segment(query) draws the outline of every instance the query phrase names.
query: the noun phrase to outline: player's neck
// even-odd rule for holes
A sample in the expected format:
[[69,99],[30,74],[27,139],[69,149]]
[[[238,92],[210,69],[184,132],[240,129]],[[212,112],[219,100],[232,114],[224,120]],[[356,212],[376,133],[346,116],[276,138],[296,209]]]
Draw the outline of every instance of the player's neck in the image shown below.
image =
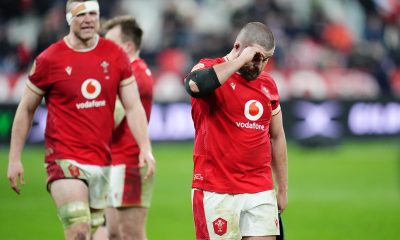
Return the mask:
[[85,41],[81,39],[80,39],[73,34],[69,33],[64,39],[69,48],[80,51],[81,50],[89,50],[94,48],[97,44],[99,37],[97,34],[93,37],[92,38]]
[[130,62],[132,62],[139,58],[139,51],[137,51],[135,52],[129,53],[128,55]]

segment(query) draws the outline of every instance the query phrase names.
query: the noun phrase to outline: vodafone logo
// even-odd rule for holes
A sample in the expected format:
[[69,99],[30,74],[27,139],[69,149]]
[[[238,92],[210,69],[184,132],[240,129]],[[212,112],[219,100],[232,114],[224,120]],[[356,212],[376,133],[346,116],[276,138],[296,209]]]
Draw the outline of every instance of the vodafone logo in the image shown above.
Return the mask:
[[86,99],[93,99],[100,95],[101,89],[101,85],[98,80],[92,79],[88,79],[84,81],[81,87],[81,91],[83,95]]
[[262,116],[263,112],[263,107],[261,103],[259,101],[255,100],[248,100],[245,105],[244,114],[248,120],[255,121],[257,120]]

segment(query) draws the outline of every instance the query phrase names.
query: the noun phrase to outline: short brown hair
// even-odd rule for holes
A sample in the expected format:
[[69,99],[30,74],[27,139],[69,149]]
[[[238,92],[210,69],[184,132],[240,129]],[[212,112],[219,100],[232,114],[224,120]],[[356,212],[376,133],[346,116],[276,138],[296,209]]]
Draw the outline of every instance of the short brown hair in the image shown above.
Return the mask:
[[118,16],[111,19],[107,21],[103,24],[101,32],[104,36],[106,32],[113,28],[120,25],[122,34],[121,38],[123,42],[130,41],[131,41],[135,44],[137,49],[140,49],[142,40],[143,31],[138,24],[134,17],[126,15],[127,16]]
[[274,37],[272,32],[265,24],[258,22],[250,22],[243,27],[239,33],[236,39],[238,41],[245,45],[257,44],[264,48],[264,49],[268,51],[273,49],[274,47],[275,49],[275,42]]

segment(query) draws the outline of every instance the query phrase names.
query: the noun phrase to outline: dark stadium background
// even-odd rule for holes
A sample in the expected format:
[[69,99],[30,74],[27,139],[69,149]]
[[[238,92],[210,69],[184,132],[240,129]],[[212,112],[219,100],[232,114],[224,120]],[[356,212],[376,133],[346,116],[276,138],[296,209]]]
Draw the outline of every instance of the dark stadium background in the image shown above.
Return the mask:
[[[158,163],[156,187],[148,224],[149,240],[178,239],[195,239],[190,207],[191,157],[193,132],[189,100],[182,87],[182,78],[200,58],[222,56],[229,52],[238,29],[249,20],[267,23],[275,33],[277,48],[268,70],[276,80],[281,96],[289,155],[289,206],[283,216],[287,239],[397,239],[399,234],[400,206],[400,2],[390,0],[195,0],[123,0],[109,1],[101,0],[101,17],[105,19],[120,14],[133,14],[145,31],[141,55],[149,64],[156,81],[155,98],[150,130]],[[44,106],[38,109],[23,157],[27,182],[19,197],[10,190],[6,177],[7,156],[12,120],[34,57],[52,43],[66,34],[68,30],[65,20],[65,0],[0,0],[0,200],[0,239],[62,239],[62,232],[52,200],[45,190],[45,177],[42,145],[46,111]]]

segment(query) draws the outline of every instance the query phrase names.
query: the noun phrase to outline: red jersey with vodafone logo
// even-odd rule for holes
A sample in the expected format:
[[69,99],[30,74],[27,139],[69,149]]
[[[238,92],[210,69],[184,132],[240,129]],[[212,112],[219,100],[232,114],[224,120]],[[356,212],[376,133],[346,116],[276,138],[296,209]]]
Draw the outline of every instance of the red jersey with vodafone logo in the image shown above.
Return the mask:
[[[114,131],[113,135],[112,148],[112,164],[128,164],[135,167],[138,167],[138,157],[140,150],[134,137],[131,132],[125,117],[122,121]],[[147,120],[149,121],[150,117],[152,104],[153,100],[153,78],[149,69],[146,63],[142,59],[138,58],[131,63],[134,77],[135,76],[137,83],[141,101],[143,106],[146,113]]]
[[[264,71],[256,80],[247,81],[238,73],[233,74],[227,81],[210,95],[202,98],[192,98],[192,114],[195,130],[194,155],[194,173],[192,187],[214,192],[235,194],[244,193],[254,193],[273,189],[273,182],[271,166],[271,151],[269,129],[272,116],[280,111],[280,98],[274,80]],[[193,69],[207,68],[225,61],[223,57],[215,59],[203,59]]]
[[84,164],[103,165],[109,165],[111,160],[111,139],[114,122],[113,113],[118,90],[121,85],[130,83],[132,72],[128,58],[121,48],[110,41],[100,38],[93,48],[82,51],[75,50],[69,47],[64,40],[60,40],[41,53],[36,59],[27,83],[28,87],[36,93],[44,96],[48,110],[45,134],[46,162],[50,163],[60,159],[72,159]]

